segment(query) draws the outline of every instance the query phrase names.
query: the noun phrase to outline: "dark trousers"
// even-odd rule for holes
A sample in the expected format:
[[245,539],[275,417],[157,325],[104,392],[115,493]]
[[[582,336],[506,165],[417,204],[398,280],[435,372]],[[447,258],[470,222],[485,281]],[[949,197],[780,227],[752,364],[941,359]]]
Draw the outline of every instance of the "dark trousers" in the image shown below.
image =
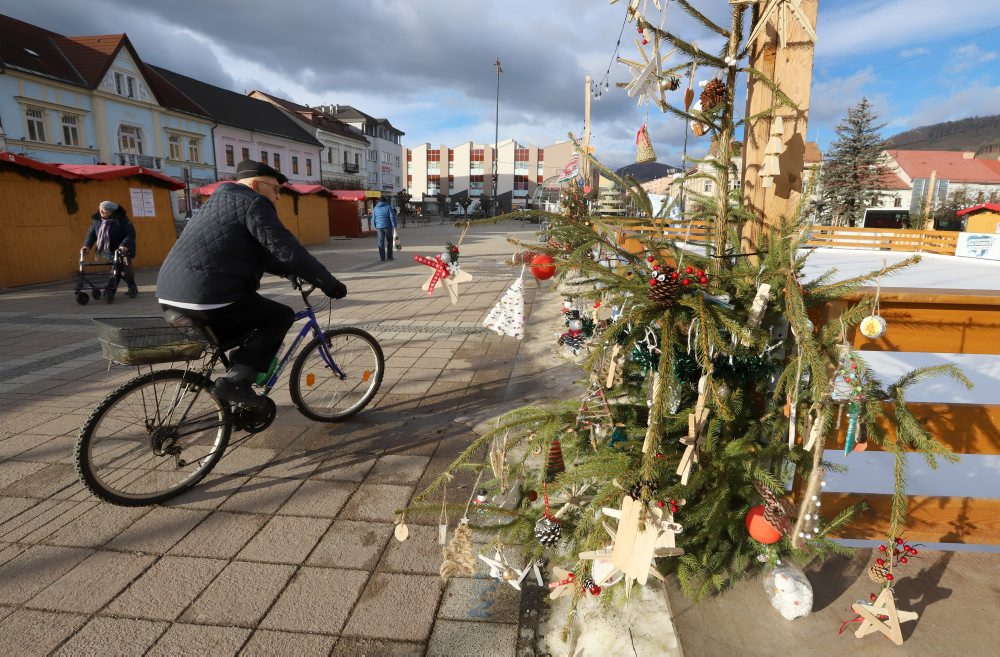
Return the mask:
[[393,230],[392,226],[387,228],[377,228],[377,244],[381,260],[393,257]]
[[223,348],[241,345],[230,354],[231,363],[247,365],[258,372],[267,371],[285,336],[295,320],[295,312],[289,307],[255,293],[224,307],[210,310],[174,309],[185,315],[205,322],[212,329]]

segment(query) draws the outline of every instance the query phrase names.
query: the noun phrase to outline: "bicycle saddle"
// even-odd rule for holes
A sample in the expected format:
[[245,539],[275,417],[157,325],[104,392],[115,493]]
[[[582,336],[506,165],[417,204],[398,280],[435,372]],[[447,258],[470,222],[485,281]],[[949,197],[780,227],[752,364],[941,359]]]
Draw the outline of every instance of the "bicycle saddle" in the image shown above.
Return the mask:
[[205,327],[205,322],[188,316],[173,308],[164,311],[163,316],[167,323],[177,328],[182,328],[186,327],[204,329]]

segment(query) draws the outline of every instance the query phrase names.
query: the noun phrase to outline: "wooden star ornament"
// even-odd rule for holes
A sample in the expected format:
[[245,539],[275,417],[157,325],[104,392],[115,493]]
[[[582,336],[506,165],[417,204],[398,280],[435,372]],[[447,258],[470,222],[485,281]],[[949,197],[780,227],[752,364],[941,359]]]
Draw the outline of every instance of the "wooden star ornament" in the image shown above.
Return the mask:
[[492,559],[479,554],[478,558],[487,564],[490,568],[489,573],[491,577],[504,581],[511,585],[515,590],[521,590],[520,585],[524,578],[525,572],[523,572],[511,567],[498,547]]
[[892,587],[885,587],[873,603],[869,604],[858,602],[852,605],[852,609],[862,618],[861,625],[855,633],[856,638],[862,638],[867,635],[879,631],[897,645],[902,645],[903,641],[900,624],[909,621],[916,620],[919,615],[915,612],[896,609]]

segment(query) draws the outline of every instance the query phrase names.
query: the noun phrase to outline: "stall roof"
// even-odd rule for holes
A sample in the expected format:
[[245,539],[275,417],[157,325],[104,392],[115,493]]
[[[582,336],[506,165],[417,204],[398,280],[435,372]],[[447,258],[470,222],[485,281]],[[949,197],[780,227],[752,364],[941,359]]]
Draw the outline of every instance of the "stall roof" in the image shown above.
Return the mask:
[[1000,213],[1000,204],[988,203],[983,203],[960,210],[956,212],[956,216],[960,216],[985,210]]
[[59,168],[64,171],[76,174],[82,177],[97,180],[105,180],[128,177],[142,176],[151,177],[164,184],[172,190],[179,190],[185,188],[184,184],[162,173],[141,167],[135,166],[103,165],[89,165],[59,164]]
[[366,190],[329,190],[333,198],[338,200],[353,201],[362,201],[366,199]]
[[309,185],[301,184],[287,184],[282,187],[282,190],[289,189],[299,194],[304,195],[318,194],[331,196],[332,192],[323,186],[316,184]]
[[18,165],[38,171],[44,172],[56,177],[60,177],[66,179],[79,179],[83,177],[79,174],[61,169],[58,165],[48,164],[20,155],[4,151],[0,151],[0,161]]

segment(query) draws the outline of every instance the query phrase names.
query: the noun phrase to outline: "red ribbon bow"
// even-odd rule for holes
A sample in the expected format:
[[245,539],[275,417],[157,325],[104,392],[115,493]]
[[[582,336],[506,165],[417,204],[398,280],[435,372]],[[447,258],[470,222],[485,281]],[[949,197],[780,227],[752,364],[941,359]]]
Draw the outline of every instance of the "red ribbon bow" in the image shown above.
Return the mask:
[[437,283],[440,279],[449,275],[448,269],[448,265],[442,261],[440,255],[436,255],[434,259],[419,255],[414,255],[414,261],[431,267],[435,270],[428,286],[428,296],[432,295],[434,289]]

